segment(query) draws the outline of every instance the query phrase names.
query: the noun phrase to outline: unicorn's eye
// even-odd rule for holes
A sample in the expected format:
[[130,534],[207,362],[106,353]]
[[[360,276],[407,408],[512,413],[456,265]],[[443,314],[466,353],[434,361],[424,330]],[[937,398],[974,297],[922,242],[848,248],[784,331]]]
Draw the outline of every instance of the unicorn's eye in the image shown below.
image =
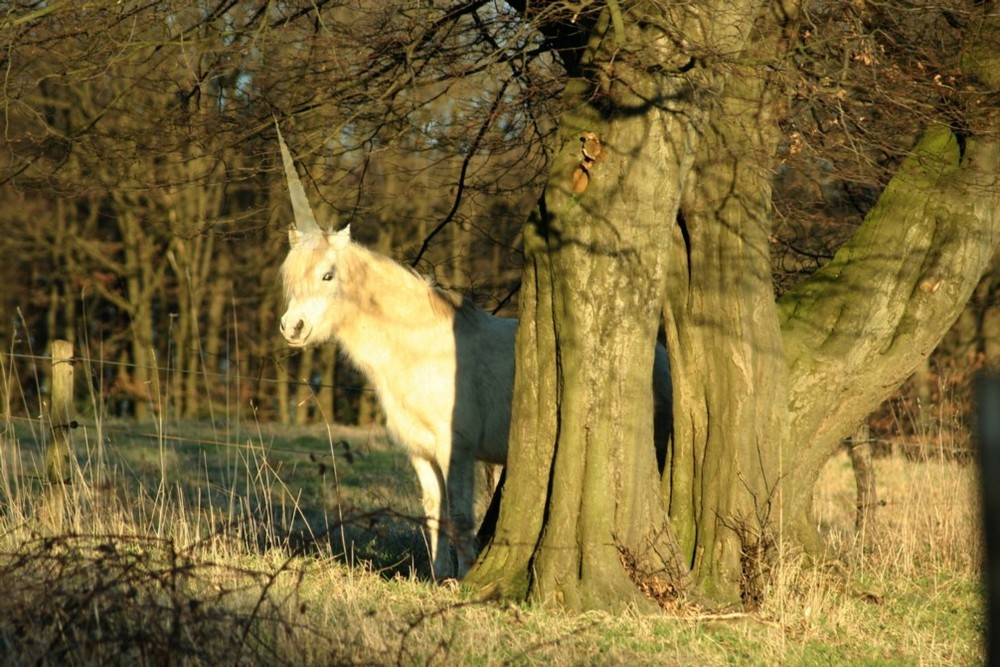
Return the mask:
[[333,280],[334,276],[334,272],[332,271],[328,271],[330,272],[325,273],[322,278],[323,281],[329,281]]

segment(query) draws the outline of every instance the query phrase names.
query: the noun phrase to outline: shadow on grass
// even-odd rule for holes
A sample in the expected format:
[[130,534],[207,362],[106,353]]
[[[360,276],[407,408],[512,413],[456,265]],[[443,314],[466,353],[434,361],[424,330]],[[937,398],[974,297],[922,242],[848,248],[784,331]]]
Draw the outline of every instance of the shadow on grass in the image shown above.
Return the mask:
[[[251,555],[277,550],[296,556],[330,558],[353,567],[361,567],[388,579],[399,576],[429,578],[430,567],[423,535],[418,489],[406,455],[386,443],[380,431],[321,427],[258,427],[253,434],[223,434],[204,423],[184,423],[152,428],[125,422],[104,424],[78,434],[75,439],[76,473],[68,492],[77,515],[76,532],[91,532],[90,525],[107,526],[107,517],[100,517],[96,524],[78,515],[98,513],[111,506],[123,516],[123,526],[145,526],[145,531],[159,539],[168,538],[186,542],[207,539],[223,540]],[[38,495],[43,445],[37,429],[21,425],[9,440],[16,443],[21,493],[31,496]]]

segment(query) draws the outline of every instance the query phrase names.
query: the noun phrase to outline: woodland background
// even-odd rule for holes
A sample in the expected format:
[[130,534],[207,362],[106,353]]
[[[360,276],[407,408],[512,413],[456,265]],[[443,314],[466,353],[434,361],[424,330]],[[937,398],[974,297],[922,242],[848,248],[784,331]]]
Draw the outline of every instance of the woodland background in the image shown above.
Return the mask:
[[[291,218],[272,126],[278,118],[304,173],[304,183],[320,218],[335,226],[351,223],[355,237],[499,314],[515,315],[520,267],[519,232],[543,185],[562,71],[523,20],[504,3],[388,3],[168,2],[144,3],[14,2],[0,19],[0,103],[3,137],[0,149],[0,281],[0,349],[12,358],[44,357],[51,339],[69,338],[89,366],[82,379],[98,399],[86,410],[134,419],[209,419],[232,409],[264,421],[301,424],[326,420],[361,425],[378,418],[373,395],[333,347],[289,353],[277,331],[284,305],[277,275]],[[854,230],[931,115],[977,103],[959,77],[954,56],[964,31],[960,2],[942,2],[917,13],[915,4],[812,3],[798,26],[803,44],[787,67],[787,104],[793,109],[775,182],[775,207],[782,221],[772,236],[774,281],[779,294],[822,265]],[[881,439],[905,443],[927,413],[957,427],[969,420],[968,379],[977,368],[1000,362],[999,277],[996,267],[984,277],[965,313],[922,371],[872,420]],[[7,363],[7,413],[37,416],[46,393],[43,364]]]
[[[429,585],[417,489],[404,454],[365,425],[379,419],[374,397],[333,347],[291,354],[277,330],[283,301],[277,275],[291,218],[273,124],[280,122],[318,216],[334,226],[351,223],[354,237],[504,315],[517,313],[523,227],[546,181],[565,73],[519,2],[375,0],[16,0],[0,4],[0,261],[0,536],[0,654],[7,662],[43,664],[579,664],[581,657],[608,664],[875,664],[975,664],[984,660],[978,467],[970,464],[970,377],[978,368],[1000,364],[997,265],[983,278],[959,321],[925,366],[870,420],[881,444],[898,455],[876,458],[877,521],[859,524],[854,468],[844,452],[830,459],[814,489],[815,520],[833,560],[816,563],[791,550],[778,554],[758,610],[722,615],[689,606],[658,614],[569,613],[529,603],[474,600],[461,590]],[[940,122],[962,137],[990,131],[1000,107],[1000,67],[962,68],[998,4],[973,0],[874,2],[808,1],[787,29],[789,55],[761,64],[781,92],[780,161],[773,174],[775,224],[770,242],[775,292],[781,295],[823,265],[853,232],[924,130]],[[48,349],[59,337],[74,341],[78,405],[73,484],[45,484],[41,464],[50,424],[40,418],[50,395]],[[539,23],[615,2],[531,2]],[[53,488],[66,496],[65,532],[46,532],[44,508]]]

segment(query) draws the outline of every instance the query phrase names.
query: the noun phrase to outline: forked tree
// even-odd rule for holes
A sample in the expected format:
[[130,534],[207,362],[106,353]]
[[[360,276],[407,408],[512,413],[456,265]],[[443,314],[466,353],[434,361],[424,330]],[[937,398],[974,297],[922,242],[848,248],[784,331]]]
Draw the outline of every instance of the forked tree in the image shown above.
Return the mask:
[[[780,540],[816,552],[823,544],[810,517],[812,488],[823,464],[863,417],[889,396],[931,351],[956,319],[1000,241],[1000,140],[995,109],[960,134],[944,124],[928,124],[851,240],[818,272],[776,299],[769,246],[772,229],[771,187],[788,108],[777,84],[782,56],[797,46],[797,2],[721,1],[685,3],[610,1],[577,5],[513,2],[559,52],[567,71],[558,143],[547,185],[524,231],[525,260],[508,476],[495,534],[466,582],[501,595],[582,609],[645,605],[689,588],[718,603],[758,600],[767,560]],[[674,378],[674,433],[662,475],[649,443],[653,412],[644,385],[652,359],[647,351],[664,321]],[[988,90],[988,62],[998,61],[998,24],[995,3],[959,3],[966,14],[972,56],[962,61],[968,84]]]

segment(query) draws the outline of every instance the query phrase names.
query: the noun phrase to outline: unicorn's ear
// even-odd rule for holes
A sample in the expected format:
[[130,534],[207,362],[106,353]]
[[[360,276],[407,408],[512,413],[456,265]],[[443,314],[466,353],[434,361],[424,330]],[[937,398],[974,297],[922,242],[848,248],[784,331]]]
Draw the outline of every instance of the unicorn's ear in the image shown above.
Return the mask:
[[327,235],[330,245],[337,249],[342,249],[348,245],[351,242],[350,223],[342,229]]
[[291,247],[296,246],[301,240],[304,234],[300,231],[292,224],[289,228],[288,233],[289,243]]

